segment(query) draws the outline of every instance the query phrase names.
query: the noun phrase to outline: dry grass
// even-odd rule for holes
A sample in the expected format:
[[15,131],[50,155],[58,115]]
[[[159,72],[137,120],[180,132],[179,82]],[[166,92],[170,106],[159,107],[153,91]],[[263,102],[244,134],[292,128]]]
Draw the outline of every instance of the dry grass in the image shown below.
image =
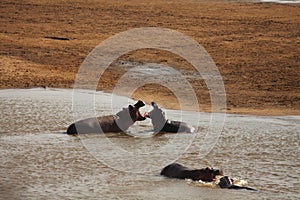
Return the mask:
[[[151,26],[165,27],[179,31],[191,37],[204,46],[216,63],[223,78],[227,94],[228,112],[235,113],[245,113],[265,115],[300,114],[300,77],[299,73],[300,59],[300,5],[263,4],[259,3],[233,3],[187,0],[189,1],[171,0],[158,1],[154,0],[141,2],[137,0],[123,1],[115,0],[111,1],[97,0],[47,0],[35,1],[31,0],[17,1],[2,0],[0,4],[0,41],[1,63],[0,70],[1,88],[23,88],[40,86],[61,87],[71,88],[80,65],[91,50],[102,41],[115,34],[133,28]],[[183,68],[189,66],[186,61],[167,52],[144,50],[125,55],[120,59],[147,62],[154,62],[166,64]],[[167,107],[177,108],[177,100],[172,95],[171,91],[158,89],[156,85],[147,85],[134,94],[134,98],[142,98],[149,102],[155,100]],[[202,110],[210,111],[210,96],[202,81],[198,80],[192,83],[202,104]],[[100,85],[103,90],[110,91],[114,86],[114,82],[123,71],[117,70],[108,70]],[[62,37],[70,40],[54,40],[46,37]]]

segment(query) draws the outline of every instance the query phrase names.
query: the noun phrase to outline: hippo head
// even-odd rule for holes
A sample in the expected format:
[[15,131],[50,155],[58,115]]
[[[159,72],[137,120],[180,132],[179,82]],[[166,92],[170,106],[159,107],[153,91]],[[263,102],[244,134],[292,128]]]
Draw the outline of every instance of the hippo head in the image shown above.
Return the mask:
[[130,105],[129,104],[128,108],[123,108],[123,110],[116,114],[122,119],[128,119],[129,115],[131,119],[133,121],[131,122],[142,121],[146,119],[146,117],[142,116],[140,113],[139,109],[145,105],[144,102],[139,100],[134,106]]
[[208,168],[195,170],[197,171],[197,175],[195,179],[196,180],[201,180],[207,182],[209,182],[214,181],[217,175],[223,176],[223,171],[221,170],[219,170],[207,167]]
[[225,176],[221,178],[219,184],[220,187],[223,188],[228,188],[232,186],[233,184],[233,180],[228,177],[229,176]]
[[152,123],[155,129],[159,130],[163,127],[167,120],[165,116],[165,112],[161,109],[158,106],[155,102],[152,102],[151,104],[153,108],[153,110],[144,114],[144,116],[150,118],[152,121]]
[[131,106],[130,104],[129,108],[129,112],[131,117],[133,121],[142,121],[146,119],[146,117],[142,116],[139,110],[141,107],[145,106],[144,102],[140,100],[135,104],[133,105],[135,106]]

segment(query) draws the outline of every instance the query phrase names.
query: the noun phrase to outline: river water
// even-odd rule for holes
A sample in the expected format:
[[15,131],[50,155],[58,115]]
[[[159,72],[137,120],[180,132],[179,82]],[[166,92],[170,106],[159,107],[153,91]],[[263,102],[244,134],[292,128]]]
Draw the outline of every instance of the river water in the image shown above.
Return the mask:
[[[151,123],[147,120],[136,124],[128,130],[128,134],[94,134],[79,136],[71,136],[64,133],[68,125],[74,121],[74,105],[72,106],[72,90],[64,89],[26,89],[0,90],[1,111],[0,126],[0,199],[156,199],[299,199],[300,157],[299,145],[300,137],[300,116],[267,117],[244,115],[229,115],[218,114],[217,118],[225,121],[221,132],[214,133],[213,116],[207,113],[196,113],[165,110],[168,118],[185,121],[197,127],[197,132],[193,134],[181,133],[152,135]],[[237,179],[250,187],[257,188],[259,192],[240,190],[219,189],[214,185],[202,184],[185,180],[177,180],[169,179],[159,176],[160,169],[174,160],[190,167],[201,168],[209,166],[223,169],[225,174]],[[111,95],[100,92],[95,93],[82,91],[95,101],[94,110],[95,116],[113,113],[125,106],[135,101],[122,97],[116,97],[124,100],[110,106]],[[149,111],[152,107],[148,105],[143,108],[141,112]],[[211,151],[209,145],[205,147],[205,141],[212,145]],[[82,118],[86,117],[87,113],[82,114]]]

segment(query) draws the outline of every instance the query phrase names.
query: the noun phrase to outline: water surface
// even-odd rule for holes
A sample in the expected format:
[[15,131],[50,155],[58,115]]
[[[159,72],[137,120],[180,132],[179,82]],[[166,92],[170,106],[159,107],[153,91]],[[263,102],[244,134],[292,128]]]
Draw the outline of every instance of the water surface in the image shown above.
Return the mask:
[[[74,118],[72,107],[72,90],[62,89],[41,89],[37,88],[26,90],[0,90],[0,97],[1,105],[0,150],[0,199],[159,199],[290,199],[299,199],[300,157],[299,144],[300,134],[300,116],[264,117],[241,115],[227,115],[223,130],[213,149],[206,155],[199,156],[201,144],[211,125],[211,115],[206,113],[198,113],[199,119],[190,119],[192,113],[166,110],[168,118],[182,120],[198,127],[198,132],[194,134],[161,134],[151,138],[151,123],[147,121],[134,125],[129,131],[134,135],[139,133],[146,137],[135,137],[124,134],[109,134],[104,137],[95,134],[79,137],[64,134],[68,125],[73,122]],[[178,162],[188,166],[201,168],[208,166],[224,169],[226,175],[247,181],[248,186],[256,188],[261,192],[239,191],[215,188],[182,180],[173,180],[164,178],[158,175],[160,170],[159,166],[163,166],[180,155]],[[95,115],[100,115],[112,113],[128,105],[120,102],[109,108],[111,102],[107,101],[109,94],[99,92],[96,94],[90,93],[91,97],[95,99]],[[134,156],[132,161],[128,162],[122,158],[115,160],[115,147]],[[103,139],[110,141],[104,145],[113,145],[111,151],[101,146]],[[86,144],[101,150],[97,155],[93,154]],[[171,147],[186,153],[170,152]],[[135,103],[132,99],[122,98],[129,103]],[[146,106],[141,112],[151,109],[150,105]],[[83,119],[89,112],[82,113]],[[149,164],[153,163],[154,168],[149,168]],[[103,160],[99,160],[98,154],[102,156]],[[172,144],[170,148],[165,148],[168,144]]]

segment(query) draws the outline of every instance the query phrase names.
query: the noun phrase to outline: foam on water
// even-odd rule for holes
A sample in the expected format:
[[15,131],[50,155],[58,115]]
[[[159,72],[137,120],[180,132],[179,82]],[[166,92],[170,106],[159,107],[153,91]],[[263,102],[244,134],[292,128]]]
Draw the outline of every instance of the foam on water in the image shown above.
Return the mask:
[[[187,184],[197,187],[204,187],[215,188],[219,188],[218,183],[219,185],[220,179],[221,178],[223,177],[221,176],[217,176],[215,181],[211,182],[204,182],[200,180],[198,181],[194,181],[190,179],[186,179]],[[233,178],[233,184],[236,185],[240,186],[244,186],[248,185],[248,182],[245,180],[233,177],[232,180]]]

